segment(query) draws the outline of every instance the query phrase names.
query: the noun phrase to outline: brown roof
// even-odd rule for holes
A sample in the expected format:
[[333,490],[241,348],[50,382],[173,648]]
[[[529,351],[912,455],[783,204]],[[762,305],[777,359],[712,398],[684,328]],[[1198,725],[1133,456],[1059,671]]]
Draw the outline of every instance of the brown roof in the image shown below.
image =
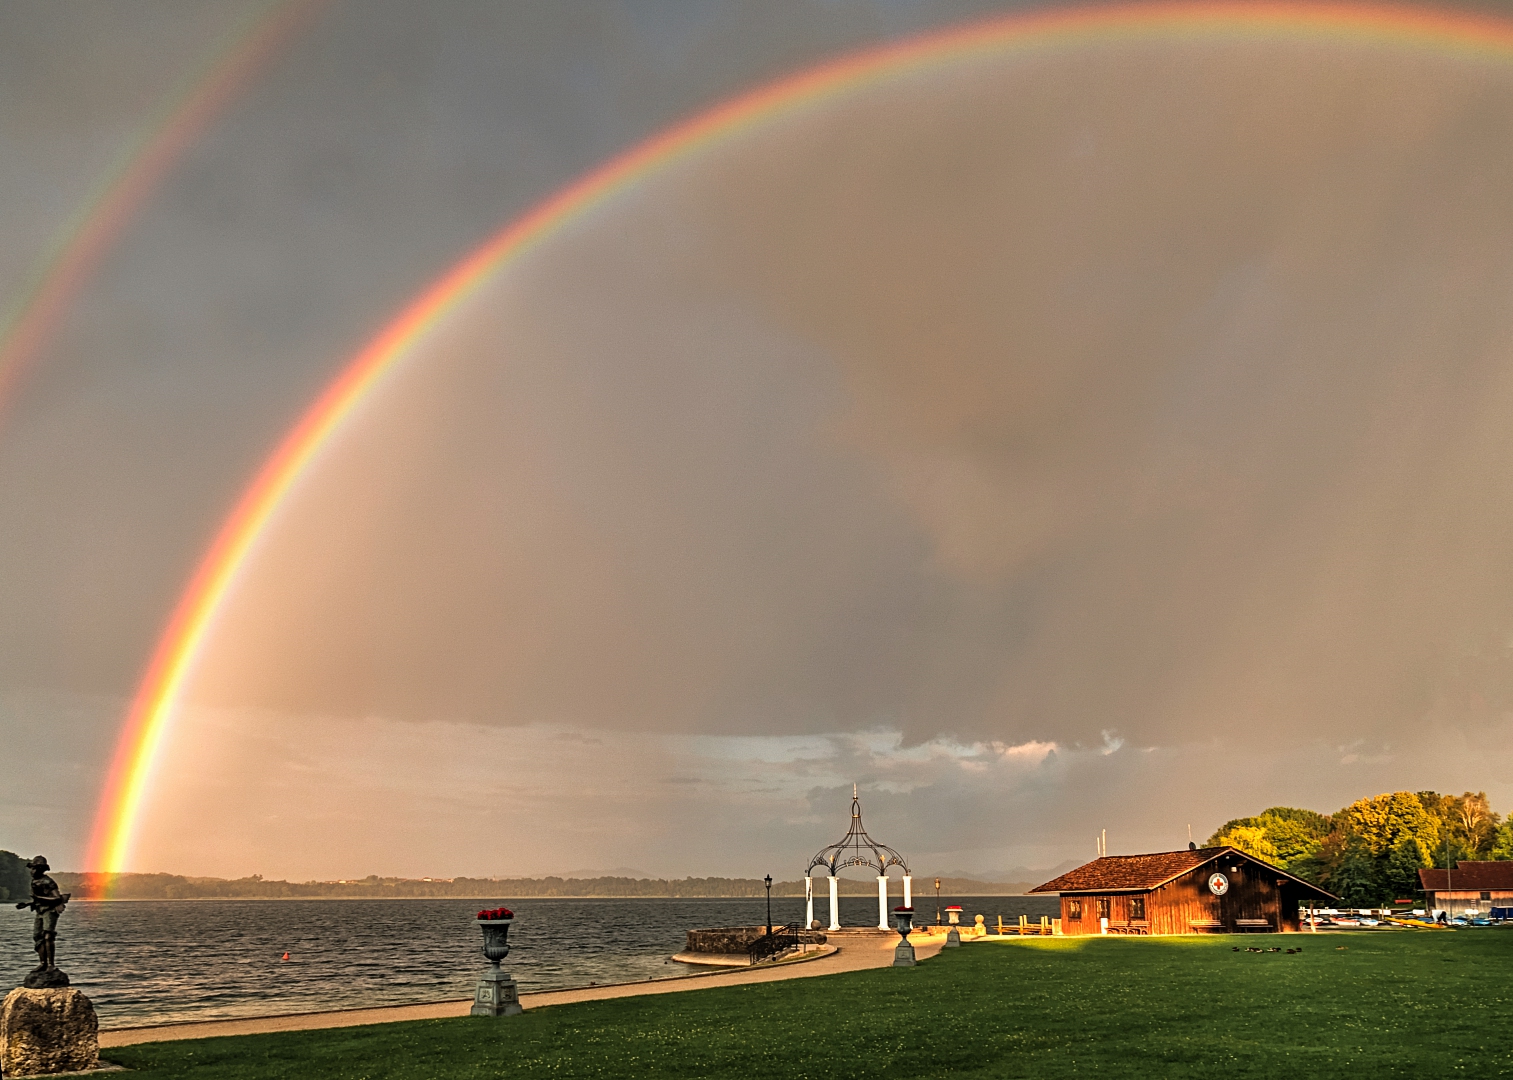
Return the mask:
[[1287,872],[1230,847],[1214,847],[1126,856],[1103,856],[1030,891],[1066,893],[1089,892],[1150,891],[1222,855],[1246,860],[1299,883],[1321,896],[1333,900],[1333,895]]
[[1056,892],[1146,890],[1152,889],[1212,859],[1227,849],[1219,847],[1124,856],[1103,856],[1036,888],[1031,892]]
[[[1489,890],[1508,891],[1513,890],[1513,862],[1499,861],[1458,861],[1454,871],[1448,873],[1444,868],[1418,870],[1421,886],[1426,891],[1474,891]],[[1450,877],[1447,885],[1446,880],[1447,872]]]

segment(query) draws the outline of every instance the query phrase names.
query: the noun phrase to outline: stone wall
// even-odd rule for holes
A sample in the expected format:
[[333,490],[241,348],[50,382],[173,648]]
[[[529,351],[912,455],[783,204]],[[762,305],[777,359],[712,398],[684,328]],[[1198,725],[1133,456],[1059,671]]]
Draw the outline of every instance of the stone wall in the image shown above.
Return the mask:
[[[750,927],[732,927],[693,929],[686,932],[686,953],[731,954],[747,952],[753,943],[766,934],[766,925]],[[827,941],[824,933],[800,932],[799,939],[806,944],[823,944]]]

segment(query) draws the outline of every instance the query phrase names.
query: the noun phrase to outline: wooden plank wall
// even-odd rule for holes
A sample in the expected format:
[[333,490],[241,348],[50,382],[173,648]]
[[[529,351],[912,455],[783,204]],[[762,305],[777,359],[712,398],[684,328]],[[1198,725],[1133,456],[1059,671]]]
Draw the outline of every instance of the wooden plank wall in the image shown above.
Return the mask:
[[[1275,931],[1298,932],[1300,887],[1261,864],[1245,860],[1223,859],[1203,865],[1145,895],[1146,920],[1143,925],[1130,919],[1130,894],[1108,894],[1111,931],[1130,930],[1158,934],[1222,933]],[[1070,935],[1099,934],[1098,894],[1061,897],[1063,934]],[[1229,879],[1230,887],[1224,896],[1214,896],[1207,886],[1208,877],[1217,870]],[[1268,927],[1242,927],[1237,924],[1242,919],[1267,921]],[[1081,918],[1071,916],[1072,900],[1081,899]],[[1216,922],[1221,925],[1213,928],[1195,927],[1193,923]]]

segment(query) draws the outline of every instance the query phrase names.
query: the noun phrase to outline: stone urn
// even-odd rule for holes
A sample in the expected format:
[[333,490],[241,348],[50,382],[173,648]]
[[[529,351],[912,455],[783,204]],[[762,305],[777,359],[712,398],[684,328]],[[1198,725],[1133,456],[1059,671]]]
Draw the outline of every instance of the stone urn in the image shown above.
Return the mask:
[[948,930],[944,947],[958,947],[962,944],[959,929],[960,916],[963,910],[957,905],[950,905],[946,910],[948,918]]
[[483,953],[493,966],[497,967],[501,961],[509,955],[510,947],[507,940],[509,929],[513,921],[513,917],[501,919],[479,920],[478,924],[483,934]]
[[481,975],[475,994],[475,999],[470,1011],[471,1015],[500,1016],[516,1015],[523,1011],[519,1003],[518,986],[510,975],[500,968],[500,962],[509,955],[508,932],[513,920],[513,913],[503,908],[478,913],[477,923],[483,934],[483,952],[491,966]]
[[895,948],[893,966],[916,966],[915,948],[909,943],[909,936],[912,931],[912,921],[914,913],[912,907],[898,906],[893,912],[897,929],[901,936],[901,941]]

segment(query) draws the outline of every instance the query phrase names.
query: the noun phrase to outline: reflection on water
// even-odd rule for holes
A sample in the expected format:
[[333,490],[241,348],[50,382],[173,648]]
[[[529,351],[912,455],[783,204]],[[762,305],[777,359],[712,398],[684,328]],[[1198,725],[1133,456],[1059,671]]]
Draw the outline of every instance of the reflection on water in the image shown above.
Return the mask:
[[[508,905],[517,915],[509,937],[514,950],[504,964],[525,992],[672,977],[695,970],[667,959],[683,947],[685,930],[693,927],[758,924],[765,920],[764,902],[759,899],[494,899],[365,901],[361,900],[72,902],[59,923],[59,964],[95,1004],[104,1027],[115,1027],[469,998],[484,961],[474,915],[479,908]],[[0,939],[0,962],[7,985],[17,985],[36,960],[30,948],[31,912],[14,910]],[[1055,899],[1005,897],[963,902],[969,913],[1010,916],[1053,912]],[[876,925],[876,899],[842,898],[842,922],[847,925]],[[803,919],[802,899],[773,898],[772,915],[778,924]],[[816,899],[817,916],[826,917],[828,898]]]

